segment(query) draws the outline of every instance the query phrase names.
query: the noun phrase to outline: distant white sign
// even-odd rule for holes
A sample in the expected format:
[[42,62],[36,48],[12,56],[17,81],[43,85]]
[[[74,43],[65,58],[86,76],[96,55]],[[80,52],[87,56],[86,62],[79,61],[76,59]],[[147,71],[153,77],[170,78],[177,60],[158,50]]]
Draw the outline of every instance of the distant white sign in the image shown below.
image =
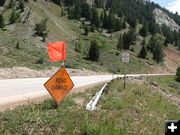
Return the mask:
[[122,54],[122,62],[124,62],[129,63],[129,54],[130,53],[126,52]]

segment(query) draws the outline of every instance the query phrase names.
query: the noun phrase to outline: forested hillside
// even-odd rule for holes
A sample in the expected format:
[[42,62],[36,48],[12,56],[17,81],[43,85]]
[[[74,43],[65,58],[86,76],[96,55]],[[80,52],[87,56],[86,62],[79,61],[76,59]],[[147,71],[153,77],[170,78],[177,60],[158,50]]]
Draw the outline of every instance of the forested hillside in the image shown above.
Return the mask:
[[[0,55],[2,59],[0,66],[4,67],[23,66],[35,69],[44,69],[60,65],[60,63],[49,63],[46,48],[47,42],[58,41],[66,41],[68,45],[67,50],[67,54],[66,67],[73,68],[83,68],[108,72],[112,72],[116,73],[123,72],[123,64],[121,61],[121,54],[126,50],[131,54],[130,59],[130,66],[127,72],[151,72],[158,67],[163,72],[166,67],[167,66],[163,64],[166,56],[163,49],[168,48],[176,50],[180,49],[180,33],[178,29],[173,31],[165,24],[160,25],[155,22],[155,18],[153,12],[156,8],[160,9],[177,23],[177,25],[180,24],[180,17],[177,13],[173,14],[167,10],[162,8],[157,4],[140,0],[87,0],[31,0],[20,0],[16,1],[12,0],[6,0],[0,16],[0,27],[1,43],[0,45],[2,53]],[[3,5],[4,1],[1,1],[0,5]]]

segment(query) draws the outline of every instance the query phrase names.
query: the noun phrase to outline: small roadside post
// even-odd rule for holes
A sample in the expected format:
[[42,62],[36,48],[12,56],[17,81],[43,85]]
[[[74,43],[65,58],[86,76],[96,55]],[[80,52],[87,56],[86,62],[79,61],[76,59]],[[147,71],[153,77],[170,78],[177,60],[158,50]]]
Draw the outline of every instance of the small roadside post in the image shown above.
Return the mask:
[[129,53],[128,52],[124,52],[122,55],[122,61],[124,64],[124,90],[126,87],[126,73],[127,63],[129,63]]

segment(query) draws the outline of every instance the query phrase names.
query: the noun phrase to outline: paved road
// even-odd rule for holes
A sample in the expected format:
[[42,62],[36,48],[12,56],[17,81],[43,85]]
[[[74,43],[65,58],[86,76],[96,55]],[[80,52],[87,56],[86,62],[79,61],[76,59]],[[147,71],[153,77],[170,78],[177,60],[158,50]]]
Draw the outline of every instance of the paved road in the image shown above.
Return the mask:
[[[46,89],[45,89],[43,85],[49,78],[29,78],[25,79],[12,79],[0,80],[0,106],[4,106],[4,105],[22,101],[27,100],[31,100],[34,98],[41,97],[47,95],[48,95],[48,93]],[[91,76],[72,76],[71,78],[73,81],[75,85],[73,90],[78,92],[78,88],[84,87],[100,83],[106,82],[112,79],[112,75],[95,75]],[[126,75],[129,76],[136,76],[134,77],[143,76],[154,76],[163,75],[161,74],[155,74],[157,75],[151,74],[143,74],[139,75]],[[123,77],[123,75],[114,75],[114,78],[119,77]]]

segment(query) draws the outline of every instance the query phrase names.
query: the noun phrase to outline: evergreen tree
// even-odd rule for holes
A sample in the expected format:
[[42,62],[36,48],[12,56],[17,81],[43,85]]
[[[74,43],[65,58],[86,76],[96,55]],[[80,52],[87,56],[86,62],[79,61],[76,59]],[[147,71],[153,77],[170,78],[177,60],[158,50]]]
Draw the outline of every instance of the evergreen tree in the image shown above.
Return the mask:
[[114,31],[118,31],[122,29],[122,21],[118,18],[116,18],[115,21],[115,26]]
[[17,11],[17,14],[15,10],[13,10],[10,15],[9,19],[9,23],[12,24],[16,22],[19,18],[20,16],[18,12]]
[[22,0],[20,0],[19,5],[20,12],[24,12],[24,6],[25,8],[24,4],[24,1]]
[[108,17],[106,11],[104,11],[103,26],[103,28],[108,29]]
[[98,61],[98,60],[100,56],[100,50],[99,46],[98,46],[96,41],[92,41],[90,46],[89,53],[89,59],[93,61]]
[[0,28],[4,28],[4,18],[2,14],[0,14]]
[[173,35],[174,37],[175,46],[178,46],[179,42],[178,44],[179,41],[179,39],[178,35],[179,37],[178,32],[174,31]]
[[80,19],[81,15],[81,5],[79,0],[76,0],[74,5],[74,9],[73,12],[74,10],[74,15],[75,19]]
[[94,24],[90,27],[90,31],[93,32],[95,31],[95,25]]
[[146,40],[144,38],[141,44],[144,46],[146,46]]
[[149,23],[149,32],[153,35],[159,33],[160,34],[161,33],[159,25],[152,21]]
[[149,51],[153,53],[153,50],[157,43],[162,45],[163,47],[164,43],[164,39],[165,41],[164,37],[159,34],[154,34],[150,39],[148,45],[147,43],[147,48]]
[[180,67],[178,67],[176,71],[176,77],[177,77],[176,79],[179,83],[180,81]]
[[88,35],[89,31],[89,30],[88,26],[86,26],[84,27],[85,35]]
[[137,24],[137,20],[136,16],[130,16],[130,14],[127,18],[127,21],[128,23],[133,29],[136,28]]
[[52,2],[58,5],[60,5],[61,4],[61,0],[52,0]]
[[163,46],[159,43],[161,42],[157,42],[153,50],[153,59],[158,63],[162,62],[164,57],[165,56],[163,50]]
[[0,2],[0,6],[3,6],[6,0],[1,0]]
[[87,19],[85,20],[91,20],[92,16],[92,10],[89,4],[85,2],[84,1],[81,5],[81,16],[85,18]]
[[135,39],[136,35],[135,37],[135,30],[134,29],[130,30],[127,34],[126,32],[123,36],[123,46],[124,44],[123,49],[128,50],[130,49],[130,45],[132,44]]
[[101,11],[100,19],[103,24],[104,16],[103,11],[102,13]]
[[140,35],[144,37],[146,37],[148,32],[148,28],[147,24],[144,24],[142,28],[140,30]]
[[8,6],[8,8],[12,8],[15,4],[14,0],[10,0]]
[[94,2],[97,8],[104,8],[105,1],[103,0],[94,0]]
[[92,14],[91,23],[93,24],[98,28],[99,28],[101,23],[100,18],[100,17],[96,8],[93,8],[92,10]]
[[145,59],[147,55],[147,51],[145,46],[143,44],[143,46],[139,54],[139,57]]
[[166,43],[168,44],[168,43],[172,44],[174,41],[174,35],[172,31],[170,30],[171,29],[166,26],[164,24],[161,29],[163,34],[166,39]]
[[62,8],[61,13],[61,17],[65,16],[65,13],[64,8]]
[[123,48],[123,37],[124,36],[120,35],[118,40],[117,47],[118,50],[122,50]]
[[122,23],[122,29],[126,29],[126,22],[124,20]]
[[114,13],[111,12],[109,15],[108,20],[108,29],[111,31],[109,32],[113,32],[113,31],[115,28],[115,17]]

